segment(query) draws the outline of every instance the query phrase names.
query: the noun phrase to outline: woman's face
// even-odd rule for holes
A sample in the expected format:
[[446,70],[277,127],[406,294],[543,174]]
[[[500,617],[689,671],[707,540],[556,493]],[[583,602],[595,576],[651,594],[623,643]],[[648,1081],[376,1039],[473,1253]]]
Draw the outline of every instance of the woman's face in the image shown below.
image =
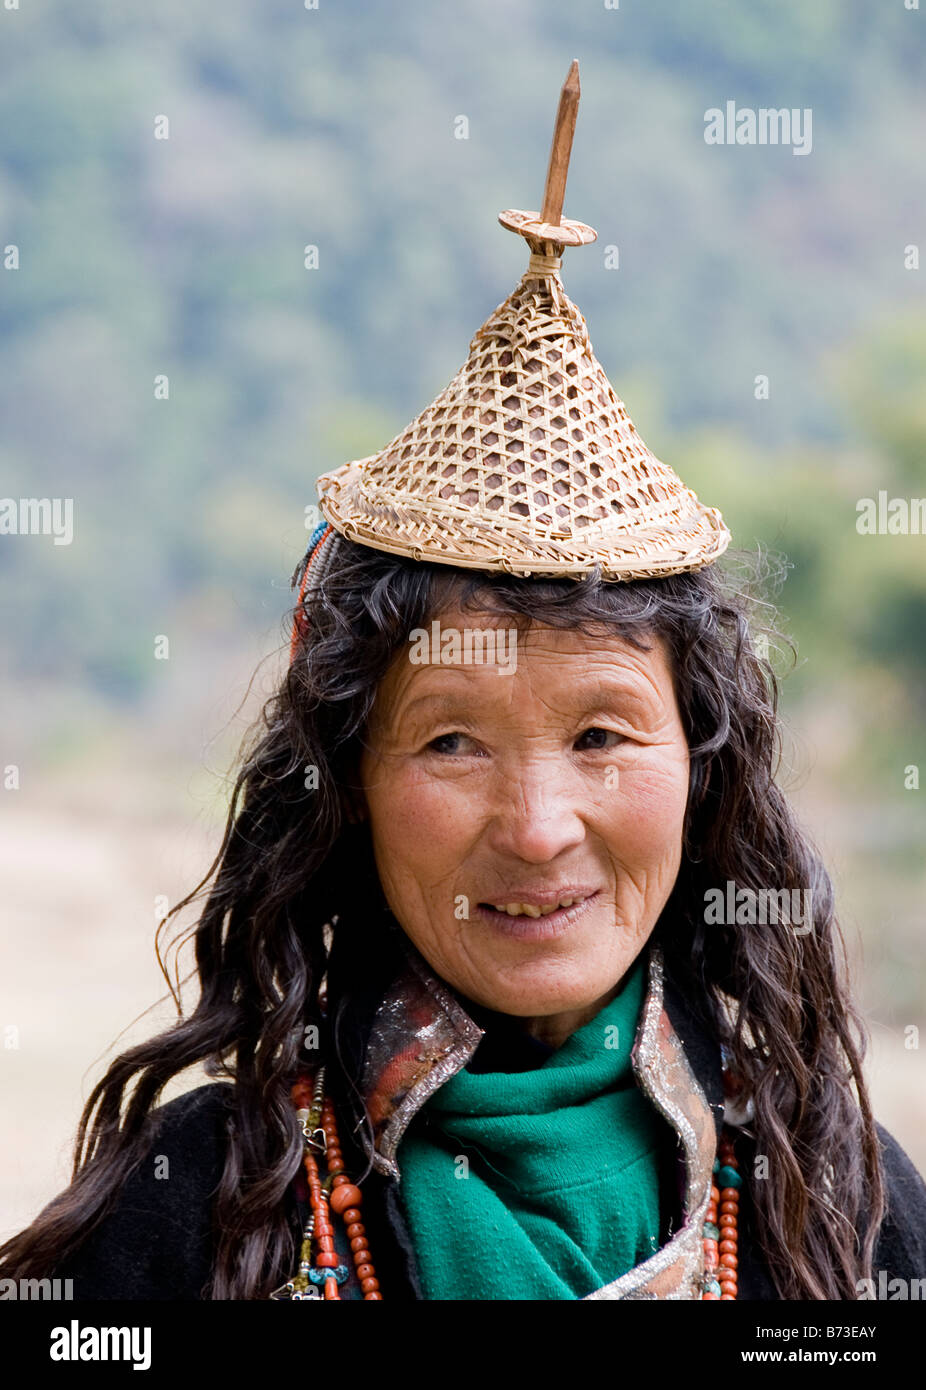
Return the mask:
[[[518,641],[514,671],[502,664],[412,664],[411,647],[394,662],[378,692],[360,773],[378,873],[390,910],[436,974],[477,1004],[512,1015],[541,1018],[590,1010],[610,997],[652,932],[678,874],[689,777],[688,752],[665,650],[655,637],[646,653],[613,636],[596,638],[535,624]],[[474,629],[475,615],[449,612],[440,617],[440,631]],[[479,631],[506,630],[502,619],[486,617]]]

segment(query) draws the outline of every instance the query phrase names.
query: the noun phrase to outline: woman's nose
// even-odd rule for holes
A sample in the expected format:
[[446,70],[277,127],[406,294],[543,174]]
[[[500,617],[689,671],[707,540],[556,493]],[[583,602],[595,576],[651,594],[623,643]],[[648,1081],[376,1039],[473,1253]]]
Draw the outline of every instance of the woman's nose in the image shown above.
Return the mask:
[[534,863],[548,862],[582,842],[586,833],[579,791],[572,777],[545,764],[500,775],[495,794],[490,797],[490,816],[487,832],[490,847],[497,853]]

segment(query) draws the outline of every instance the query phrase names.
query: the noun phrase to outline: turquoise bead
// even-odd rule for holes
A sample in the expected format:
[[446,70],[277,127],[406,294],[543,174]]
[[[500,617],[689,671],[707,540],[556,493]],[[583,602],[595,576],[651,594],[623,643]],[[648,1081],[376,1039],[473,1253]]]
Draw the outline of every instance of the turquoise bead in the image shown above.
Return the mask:
[[343,1264],[333,1268],[312,1268],[309,1272],[309,1279],[313,1284],[322,1286],[328,1278],[334,1277],[339,1286],[347,1280],[349,1271]]
[[719,1170],[717,1177],[717,1184],[720,1189],[727,1188],[739,1189],[742,1185],[742,1180],[739,1174],[735,1169],[725,1166]]
[[720,1164],[719,1159],[715,1158],[712,1167],[712,1172],[715,1174],[719,1172],[720,1168]]
[[705,1292],[721,1295],[721,1285],[715,1280],[711,1280],[707,1285]]
[[718,1226],[710,1222],[705,1222],[703,1228],[703,1239],[720,1240],[720,1231]]

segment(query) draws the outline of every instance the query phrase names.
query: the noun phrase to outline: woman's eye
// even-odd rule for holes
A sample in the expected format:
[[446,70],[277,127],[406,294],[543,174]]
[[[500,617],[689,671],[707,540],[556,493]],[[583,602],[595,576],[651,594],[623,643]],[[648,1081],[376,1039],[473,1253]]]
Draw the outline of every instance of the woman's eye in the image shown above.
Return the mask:
[[[466,752],[465,744],[472,744],[472,740],[465,734],[458,732],[454,732],[439,736],[431,741],[427,746],[431,750],[440,754],[452,755],[461,751]],[[464,746],[461,750],[461,740]]]
[[601,728],[594,727],[582,732],[577,741],[577,746],[584,744],[584,750],[591,751],[615,747],[620,743],[626,741],[625,736],[614,731]]

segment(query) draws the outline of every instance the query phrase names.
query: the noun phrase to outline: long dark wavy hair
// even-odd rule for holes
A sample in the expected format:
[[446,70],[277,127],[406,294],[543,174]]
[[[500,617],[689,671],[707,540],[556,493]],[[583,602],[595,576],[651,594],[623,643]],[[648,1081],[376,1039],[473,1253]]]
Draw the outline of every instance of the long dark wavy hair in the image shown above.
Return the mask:
[[[0,1274],[42,1278],[74,1251],[112,1208],[124,1181],[147,1155],[150,1114],[167,1082],[197,1063],[235,1083],[225,1168],[214,1202],[217,1249],[208,1297],[259,1300],[287,1277],[298,1252],[282,1204],[301,1159],[301,1141],[289,1097],[305,1025],[318,1021],[317,991],[325,969],[327,933],[349,930],[355,943],[382,927],[352,860],[367,828],[350,814],[359,754],[378,685],[416,629],[458,604],[472,613],[499,615],[522,629],[534,621],[645,644],[655,636],[666,642],[690,756],[690,783],[680,875],[656,930],[670,972],[683,983],[753,1098],[756,1152],[768,1158],[768,1177],[751,1185],[758,1239],[777,1292],[783,1299],[855,1299],[857,1279],[868,1278],[885,1203],[879,1144],[862,1070],[866,1034],[849,992],[845,952],[827,872],[775,781],[780,759],[777,678],[754,638],[759,631],[774,632],[755,596],[724,562],[699,571],[626,583],[602,582],[596,572],[583,579],[541,580],[469,571],[397,557],[332,536],[338,555],[319,591],[296,607],[309,629],[244,751],[219,852],[202,882],[168,916],[206,898],[192,936],[201,997],[187,1017],[158,949],[158,958],[178,1007],[177,1023],[115,1058],[89,1097],[78,1128],[71,1184],[27,1228],[0,1248]],[[740,889],[812,890],[813,930],[705,925],[705,893],[732,880]]]

